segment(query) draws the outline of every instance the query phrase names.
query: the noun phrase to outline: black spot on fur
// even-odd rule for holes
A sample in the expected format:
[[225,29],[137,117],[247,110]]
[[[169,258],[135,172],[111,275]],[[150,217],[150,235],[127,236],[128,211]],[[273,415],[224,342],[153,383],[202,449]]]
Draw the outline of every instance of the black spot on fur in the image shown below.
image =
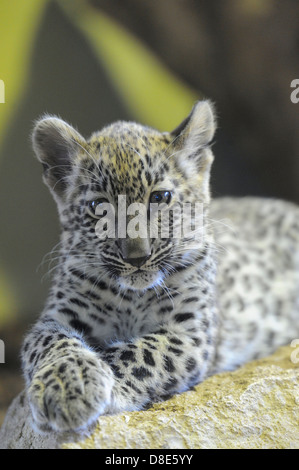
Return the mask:
[[170,337],[169,340],[169,342],[173,343],[171,344],[181,345],[184,343],[179,339],[174,337]]
[[51,340],[52,338],[51,334],[49,337],[48,335],[45,339],[44,337],[44,340],[42,344],[43,347],[47,346]]
[[168,348],[169,353],[170,352],[171,352],[177,356],[179,356],[183,354],[183,351],[179,349],[171,347],[170,345]]
[[191,298],[184,299],[183,302],[186,303],[195,302],[199,300],[198,297],[189,297]]
[[69,301],[74,304],[78,306],[86,309],[88,308],[88,304],[77,298],[73,298],[75,297],[71,298],[70,297]]
[[77,313],[70,309],[71,308],[65,307],[60,309],[59,308],[59,312],[60,312],[67,315],[75,317],[77,316]]
[[83,333],[88,335],[91,334],[92,330],[91,327],[77,319],[74,319],[70,321],[70,325],[75,329],[80,332],[84,332]]
[[138,379],[138,380],[143,381],[145,378],[153,376],[152,375],[152,374],[149,370],[144,367],[140,366],[142,367],[138,367],[140,368],[134,367],[132,370],[132,375]]
[[179,313],[174,316],[175,321],[176,321],[180,323],[194,318],[194,314],[192,313]]
[[171,358],[167,356],[165,356],[164,359],[164,366],[165,370],[169,372],[173,372],[175,371],[175,367]]
[[34,350],[33,353],[30,355],[29,362],[32,363],[36,355],[36,353]]
[[155,362],[152,354],[149,350],[145,349],[143,352],[143,357],[145,364],[152,366],[155,366]]
[[121,353],[120,358],[122,361],[126,361],[135,362],[136,360],[134,352],[130,350],[126,350]]

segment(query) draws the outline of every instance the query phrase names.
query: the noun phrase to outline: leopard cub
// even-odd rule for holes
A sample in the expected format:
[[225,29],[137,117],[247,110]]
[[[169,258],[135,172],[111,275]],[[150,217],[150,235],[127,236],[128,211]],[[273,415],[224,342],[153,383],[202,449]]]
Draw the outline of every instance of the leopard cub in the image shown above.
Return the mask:
[[[22,350],[22,363],[33,420],[38,430],[84,430],[102,414],[141,409],[150,402],[187,390],[213,373],[233,368],[255,357],[266,354],[291,339],[298,330],[299,244],[298,207],[287,203],[247,198],[243,200],[223,199],[210,203],[209,179],[213,156],[210,146],[215,130],[214,109],[207,100],[196,104],[188,118],[172,132],[162,132],[131,122],[117,122],[95,133],[87,141],[72,127],[57,117],[46,116],[37,122],[33,134],[33,148],[43,167],[43,177],[57,204],[62,228],[59,257],[51,289],[44,311],[25,339]],[[194,222],[196,204],[201,206],[201,225],[193,231],[172,236],[183,215],[174,208],[190,207],[190,221]],[[162,229],[162,210],[152,221],[151,212],[154,203],[161,203],[168,215],[169,232],[165,235]],[[135,207],[143,207],[142,232],[137,230]],[[108,208],[113,215],[113,228],[106,216]],[[134,237],[127,234],[134,223]]]

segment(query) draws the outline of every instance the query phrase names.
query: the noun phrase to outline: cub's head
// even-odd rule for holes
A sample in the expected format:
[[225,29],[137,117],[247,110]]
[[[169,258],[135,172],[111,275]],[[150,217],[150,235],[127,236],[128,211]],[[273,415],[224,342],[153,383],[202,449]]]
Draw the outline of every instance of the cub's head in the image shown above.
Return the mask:
[[95,133],[86,141],[73,127],[56,117],[46,116],[36,123],[33,133],[33,148],[44,169],[43,177],[57,203],[63,231],[63,246],[73,267],[80,266],[88,273],[101,279],[105,276],[114,280],[122,289],[144,290],[164,283],[164,279],[194,262],[205,248],[205,235],[204,224],[207,205],[209,201],[209,179],[213,155],[209,145],[215,133],[215,121],[212,106],[207,100],[196,104],[187,118],[172,132],[161,133],[153,129],[131,122],[117,122]]

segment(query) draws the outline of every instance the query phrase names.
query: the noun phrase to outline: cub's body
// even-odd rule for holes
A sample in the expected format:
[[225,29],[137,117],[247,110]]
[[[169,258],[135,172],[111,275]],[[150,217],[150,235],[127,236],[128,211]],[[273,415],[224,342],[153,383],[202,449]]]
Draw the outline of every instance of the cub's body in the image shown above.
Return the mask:
[[[299,267],[298,208],[291,204],[275,201],[248,199],[240,200],[226,199],[213,201],[210,208],[209,178],[213,155],[209,146],[215,130],[213,111],[207,101],[196,104],[189,117],[173,133],[161,133],[134,123],[119,122],[95,133],[87,142],[78,132],[58,118],[47,117],[38,122],[33,133],[33,147],[44,168],[44,178],[57,203],[62,229],[59,259],[46,307],[40,318],[25,339],[22,352],[23,369],[27,384],[27,392],[35,424],[41,429],[84,429],[101,414],[141,408],[151,401],[186,390],[212,373],[234,368],[246,361],[266,354],[299,335],[298,315]],[[194,208],[196,202],[202,205],[202,224],[195,233],[196,243],[190,234],[175,238],[170,235],[179,222],[180,217],[169,216],[170,236],[149,237],[151,203],[155,201],[161,202],[170,210],[176,205]],[[97,223],[103,220],[107,208],[112,207],[117,230],[120,224],[119,195],[126,196],[124,210],[129,223],[133,218],[132,205],[139,204],[146,210],[145,235],[135,237],[114,235],[101,238],[96,230]],[[161,230],[161,216],[154,223]],[[195,215],[192,208],[190,213],[193,223]]]

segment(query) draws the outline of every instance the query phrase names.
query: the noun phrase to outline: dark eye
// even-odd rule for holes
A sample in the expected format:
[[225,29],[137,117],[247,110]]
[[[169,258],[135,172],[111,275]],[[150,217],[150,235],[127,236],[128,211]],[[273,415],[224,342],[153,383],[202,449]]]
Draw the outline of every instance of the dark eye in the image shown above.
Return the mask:
[[102,214],[99,210],[98,216],[96,213],[97,208],[101,209],[100,208],[102,204],[110,202],[106,199],[104,198],[100,198],[90,201],[88,204],[88,208],[90,213],[93,217],[97,217],[99,218],[106,215],[108,211],[104,210]]
[[169,204],[171,199],[171,192],[169,191],[156,191],[150,194],[150,203],[164,203]]

